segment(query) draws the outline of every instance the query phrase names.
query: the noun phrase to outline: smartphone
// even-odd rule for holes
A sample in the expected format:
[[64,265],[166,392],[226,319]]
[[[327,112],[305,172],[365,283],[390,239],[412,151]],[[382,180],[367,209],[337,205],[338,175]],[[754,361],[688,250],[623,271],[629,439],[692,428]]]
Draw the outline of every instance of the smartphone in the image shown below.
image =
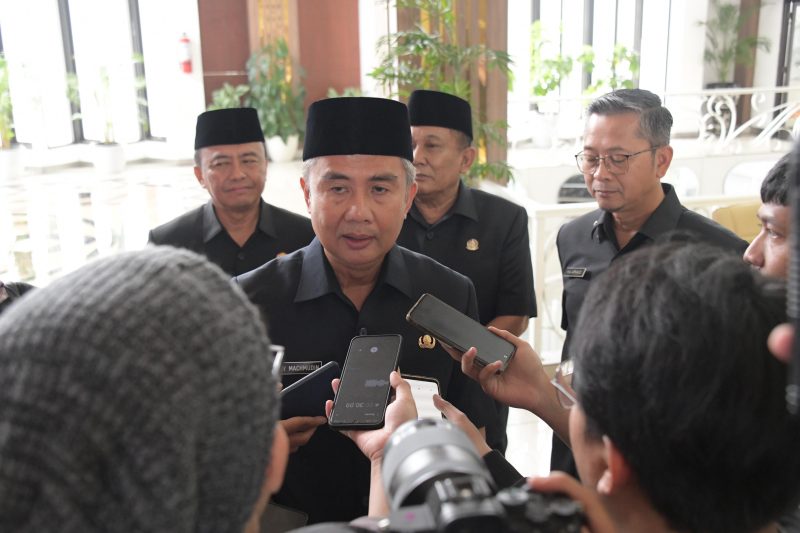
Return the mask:
[[491,332],[484,326],[429,293],[424,293],[407,313],[406,320],[418,328],[459,351],[464,352],[474,346],[477,350],[476,362],[480,367],[498,361],[502,361],[500,372],[504,371],[514,354],[516,347],[508,341]]
[[439,382],[435,378],[424,376],[401,374],[404,380],[409,383],[412,395],[417,408],[418,418],[433,419],[438,419],[443,418],[443,414],[437,409],[433,402],[433,394],[440,394],[440,389]]
[[374,335],[356,336],[351,340],[346,357],[339,387],[329,421],[329,426],[336,429],[376,429],[383,426],[386,408],[388,404],[391,389],[388,376],[397,367],[402,341],[401,335],[391,335]]
[[335,378],[339,378],[341,373],[339,364],[335,361],[331,361],[316,370],[304,376],[281,391],[281,420],[299,416],[325,416],[325,404],[327,400],[334,400],[334,394],[330,382]]

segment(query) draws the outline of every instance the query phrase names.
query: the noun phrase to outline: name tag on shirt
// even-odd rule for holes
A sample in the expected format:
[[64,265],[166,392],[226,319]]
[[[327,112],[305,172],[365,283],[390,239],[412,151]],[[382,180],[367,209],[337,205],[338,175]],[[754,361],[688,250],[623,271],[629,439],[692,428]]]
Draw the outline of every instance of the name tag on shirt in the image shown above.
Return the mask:
[[292,362],[284,362],[282,365],[282,375],[307,374],[319,369],[322,365],[322,361],[296,361]]
[[583,267],[567,267],[564,272],[564,276],[568,278],[584,278],[587,272],[587,268]]

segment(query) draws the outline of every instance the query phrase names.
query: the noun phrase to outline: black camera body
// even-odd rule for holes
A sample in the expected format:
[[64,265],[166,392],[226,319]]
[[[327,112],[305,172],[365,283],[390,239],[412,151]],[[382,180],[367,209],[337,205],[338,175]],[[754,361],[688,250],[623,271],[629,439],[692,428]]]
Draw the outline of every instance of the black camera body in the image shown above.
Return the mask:
[[466,475],[446,478],[436,481],[431,487],[425,504],[400,508],[392,512],[387,521],[381,524],[380,531],[401,532],[432,532],[463,533],[472,532],[545,533],[578,533],[584,523],[581,504],[565,496],[534,492],[521,487],[504,489],[494,494],[491,488],[483,479]]
[[521,487],[514,487],[495,492],[493,480],[484,463],[465,434],[445,419],[421,419],[406,423],[397,430],[385,447],[382,474],[386,492],[393,513],[381,525],[380,531],[401,532],[483,532],[573,533],[579,531],[584,523],[581,504],[563,495],[534,492]]

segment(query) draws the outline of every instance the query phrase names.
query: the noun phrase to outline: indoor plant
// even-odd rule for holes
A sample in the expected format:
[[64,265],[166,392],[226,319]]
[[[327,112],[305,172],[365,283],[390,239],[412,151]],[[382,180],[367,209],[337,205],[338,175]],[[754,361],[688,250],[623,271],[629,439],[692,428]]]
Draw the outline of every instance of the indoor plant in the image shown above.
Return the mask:
[[753,8],[741,10],[738,3],[734,4],[723,0],[710,0],[709,6],[713,11],[713,15],[707,21],[698,21],[698,25],[705,26],[706,44],[704,51],[704,61],[712,67],[716,75],[716,82],[708,84],[708,88],[717,88],[733,86],[731,75],[736,65],[751,65],[753,61],[753,51],[759,48],[769,52],[771,44],[770,40],[765,37],[751,36],[740,38],[739,31],[754,13]]
[[8,64],[4,54],[0,53],[0,179],[5,179],[15,175],[20,171],[19,151],[11,144],[15,136],[13,125],[13,110],[10,90]]
[[562,81],[568,77],[572,71],[574,62],[571,56],[559,53],[547,54],[551,41],[545,35],[541,20],[536,20],[531,27],[530,70],[530,76],[531,94],[536,98],[530,108],[531,114],[530,135],[535,147],[545,148],[551,146],[554,141],[553,137],[556,127],[556,122],[559,105],[558,101],[549,101],[542,99],[559,90]]
[[[429,20],[438,22],[431,25],[435,30],[427,30],[418,24],[409,30],[389,34],[378,40],[377,48],[381,56],[380,65],[368,74],[380,83],[391,95],[405,97],[414,89],[432,89],[452,94],[470,101],[471,91],[471,72],[479,72],[480,84],[485,85],[487,69],[497,69],[510,77],[510,57],[507,52],[490,48],[482,44],[463,46],[458,43],[458,28],[452,0],[397,0],[396,7],[419,10]],[[488,122],[485,110],[473,105],[473,129],[478,158],[469,171],[468,180],[490,178],[503,184],[512,179],[511,168],[503,161],[487,161],[485,155],[488,144],[506,144],[505,131],[508,124],[504,121]]]
[[[116,141],[114,116],[115,106],[112,87],[114,75],[119,69],[128,68],[142,62],[144,58],[140,55],[134,55],[131,65],[101,65],[97,70],[91,92],[95,110],[102,126],[102,137],[91,148],[90,157],[95,167],[102,173],[117,173],[123,170],[125,165],[125,156],[123,146]],[[81,104],[81,97],[78,76],[70,72],[67,76],[67,97],[76,107],[79,111],[73,115],[73,120],[82,120],[84,115],[80,112]],[[147,101],[140,97],[139,92],[145,87],[145,80],[143,76],[135,75],[132,89],[137,92],[136,101],[139,107],[139,120],[146,132],[148,127],[147,114],[143,111]]]
[[305,89],[299,82],[303,73],[293,67],[286,41],[281,38],[265,46],[251,55],[246,64],[248,73],[249,93],[246,97],[247,104],[256,108],[265,137],[270,158],[274,161],[285,161],[293,159],[297,152],[300,137],[304,131],[304,107]]

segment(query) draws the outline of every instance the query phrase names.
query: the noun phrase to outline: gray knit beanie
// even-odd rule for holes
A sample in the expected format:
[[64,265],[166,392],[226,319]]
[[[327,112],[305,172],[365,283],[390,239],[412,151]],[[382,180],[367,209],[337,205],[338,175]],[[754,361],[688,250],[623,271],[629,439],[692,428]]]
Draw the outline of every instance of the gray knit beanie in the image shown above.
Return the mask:
[[92,263],[23,298],[0,318],[0,532],[242,532],[262,486],[278,412],[277,385],[271,374],[269,342],[256,310],[220,269],[196,254],[167,247],[151,247],[143,251],[124,253]]

